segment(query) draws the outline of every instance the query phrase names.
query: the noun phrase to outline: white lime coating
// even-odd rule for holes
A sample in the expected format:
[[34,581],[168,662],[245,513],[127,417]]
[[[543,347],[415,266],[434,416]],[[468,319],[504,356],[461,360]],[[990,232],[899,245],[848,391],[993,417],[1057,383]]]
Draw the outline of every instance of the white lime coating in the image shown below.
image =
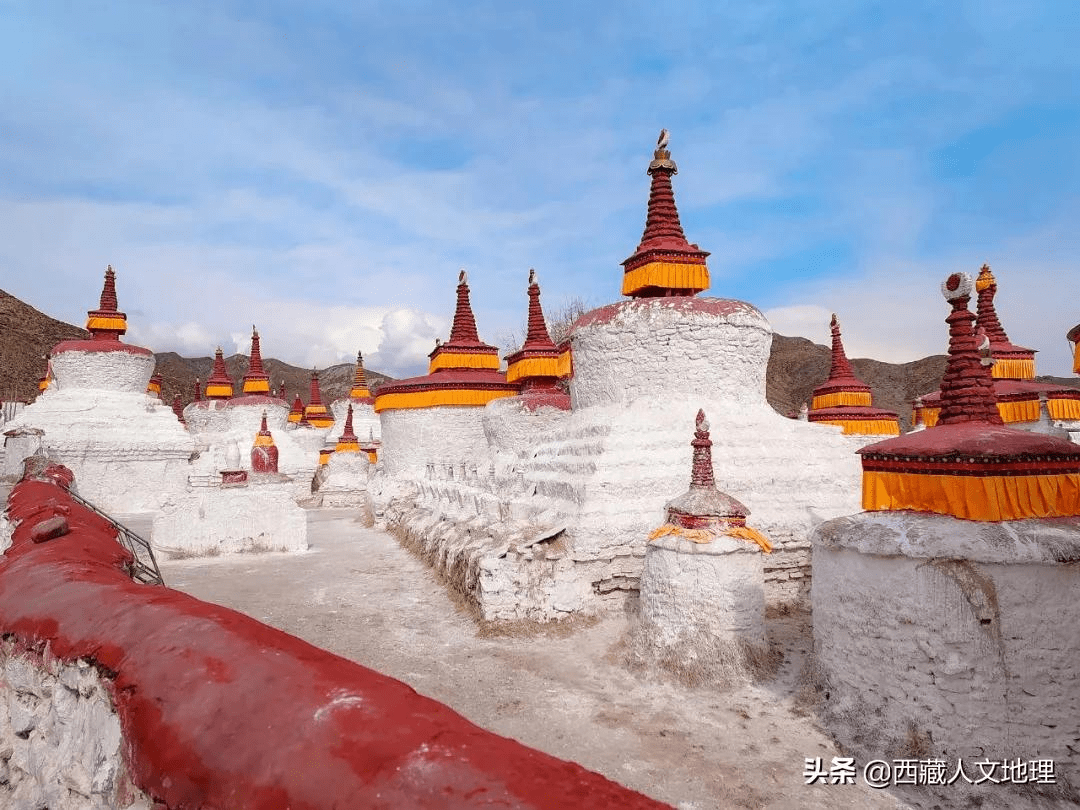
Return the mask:
[[69,664],[53,660],[47,667],[40,657],[15,651],[11,642],[0,643],[0,806],[7,808],[47,808],[59,810],[150,810],[154,802],[132,786],[125,763],[119,718],[96,670],[84,660]]

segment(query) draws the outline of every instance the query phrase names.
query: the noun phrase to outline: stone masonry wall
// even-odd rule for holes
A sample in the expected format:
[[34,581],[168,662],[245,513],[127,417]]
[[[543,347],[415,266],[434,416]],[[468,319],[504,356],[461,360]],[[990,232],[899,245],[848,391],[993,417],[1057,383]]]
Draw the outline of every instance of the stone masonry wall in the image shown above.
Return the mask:
[[872,758],[936,755],[951,759],[1054,758],[1060,780],[1080,787],[1080,518],[986,524],[912,513],[864,513],[822,524],[814,538],[813,610],[816,657],[825,685],[828,725],[843,745]]

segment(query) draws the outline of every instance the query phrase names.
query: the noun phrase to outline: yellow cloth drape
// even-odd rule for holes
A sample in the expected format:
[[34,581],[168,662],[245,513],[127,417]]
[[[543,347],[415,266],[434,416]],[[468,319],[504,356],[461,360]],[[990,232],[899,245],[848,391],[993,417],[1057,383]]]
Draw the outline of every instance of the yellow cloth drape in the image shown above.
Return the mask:
[[992,368],[992,376],[995,378],[1029,380],[1035,377],[1035,363],[1033,358],[1023,359],[1011,358],[995,359]]
[[256,435],[253,447],[263,447],[274,446],[274,442],[272,436],[266,435]]
[[1050,417],[1057,420],[1080,420],[1080,400],[1072,399],[1067,399],[1049,398],[1047,402],[1047,407]]
[[872,400],[870,392],[857,392],[841,391],[812,397],[811,410],[841,406],[872,406]]
[[320,428],[332,426],[334,422],[334,417],[327,410],[325,406],[308,406],[305,410],[305,419],[311,426]]
[[558,359],[557,374],[560,378],[565,378],[573,375],[572,351],[568,349],[560,354]]
[[554,357],[534,357],[532,358],[524,358],[509,365],[506,374],[508,382],[515,382],[528,377],[559,377],[559,364],[560,358]]
[[327,464],[331,455],[334,452],[333,449],[321,449],[319,455],[319,465],[321,466]]
[[1005,402],[998,402],[997,406],[1002,419],[1007,424],[1037,421],[1039,419],[1040,403],[1036,398],[1032,400]]
[[1073,372],[1080,375],[1080,340],[1074,345],[1074,359]]
[[482,406],[495,399],[516,395],[517,391],[512,390],[431,389],[426,391],[377,394],[374,407],[375,412],[396,409],[413,409],[451,405],[466,406]]
[[269,393],[270,389],[269,382],[268,380],[244,380],[242,391],[246,394]]
[[970,520],[993,521],[1080,515],[1080,473],[1022,476],[984,476],[934,475],[865,471],[863,475],[862,506],[867,511],[913,510],[949,515]]
[[377,463],[377,452],[370,449],[367,453],[368,459],[371,464]]
[[371,398],[370,390],[366,387],[361,388],[353,387],[350,391],[349,397],[352,399],[362,399]]
[[231,398],[233,395],[233,388],[231,384],[207,384],[205,391],[205,395],[208,397],[227,397]]
[[122,332],[126,331],[126,319],[118,317],[89,317],[87,321],[86,330],[118,330]]
[[673,534],[696,543],[707,543],[712,541],[717,535],[728,536],[756,543],[766,553],[772,553],[772,544],[764,535],[749,527],[745,526],[730,525],[706,529],[689,529],[670,523],[666,523],[649,534],[650,540]]
[[160,395],[161,391],[161,385],[155,382],[151,381],[148,385],[147,389],[147,393],[157,394]]
[[657,287],[673,289],[688,289],[701,292],[709,287],[709,274],[706,264],[689,264],[665,262],[651,262],[624,273],[622,294],[629,295],[647,287]]
[[359,452],[360,450],[359,445],[357,441],[344,441],[339,440],[334,448],[334,452],[346,453],[353,452]]
[[854,420],[825,420],[815,421],[814,424],[826,424],[842,426],[844,435],[899,435],[900,431],[898,420]]
[[439,369],[452,368],[487,369],[498,370],[500,366],[500,358],[495,354],[479,354],[459,352],[442,352],[431,359],[429,366],[429,374]]
[[301,421],[302,415],[303,414],[290,412],[287,417],[288,422],[296,423]]

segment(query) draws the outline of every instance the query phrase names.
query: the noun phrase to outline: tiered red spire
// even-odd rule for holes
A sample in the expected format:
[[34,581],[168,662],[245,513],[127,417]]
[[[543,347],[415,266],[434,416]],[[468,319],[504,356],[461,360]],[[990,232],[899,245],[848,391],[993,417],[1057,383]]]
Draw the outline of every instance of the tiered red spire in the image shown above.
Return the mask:
[[212,372],[206,383],[205,394],[207,400],[223,400],[230,399],[233,395],[233,386],[232,381],[228,374],[221,347],[216,348]]
[[333,423],[333,417],[322,401],[317,370],[313,368],[310,386],[310,400],[304,411],[304,422],[318,428],[331,427]]
[[941,410],[938,423],[942,425],[976,421],[999,425],[1003,423],[997,407],[990,367],[989,351],[981,354],[973,324],[977,317],[968,309],[972,287],[970,277],[965,274],[953,273],[942,286],[943,293],[952,306],[952,311],[946,320],[950,327],[949,361],[941,385]]
[[[709,426],[702,408],[698,410],[695,422],[695,435],[691,443],[693,450],[691,480],[691,489],[715,489],[715,483],[711,452],[712,443],[709,432]],[[743,516],[747,516],[744,511]]]
[[[1080,390],[1035,379],[1035,351],[1011,343],[998,318],[994,302],[998,285],[989,266],[984,263],[973,286],[978,295],[976,322],[976,342],[985,346],[984,364],[989,364],[998,413],[1006,424],[1031,424],[1040,421],[1043,406],[1039,403],[1045,398],[1045,408],[1051,419],[1067,421],[1080,420]],[[937,423],[941,410],[942,391],[925,394],[923,414],[927,425],[932,426]]]
[[360,450],[358,439],[354,432],[353,423],[353,407],[351,403],[348,406],[345,424],[342,433],[337,442],[334,452],[359,452]]
[[969,274],[953,273],[941,287],[952,309],[946,320],[950,330],[949,359],[940,394],[941,412],[936,426],[864,447],[858,451],[863,457],[863,507],[869,511],[906,510],[938,513],[971,520],[994,521],[1080,515],[1080,447],[1056,437],[1005,427],[998,411],[990,369],[990,339],[983,333],[978,337],[973,324],[976,316],[967,308],[975,286]]
[[349,397],[352,401],[371,405],[374,401],[367,384],[365,371],[363,363],[362,353],[358,350],[354,379],[352,387],[350,391]]
[[197,377],[194,384],[194,393],[193,402],[201,402],[203,399],[201,383],[201,380]]
[[687,492],[666,504],[666,524],[652,533],[650,540],[672,534],[700,543],[712,542],[718,534],[755,542],[766,554],[772,550],[771,543],[760,533],[745,525],[749,511],[745,505],[716,488],[712,463],[710,429],[703,410],[698,410],[695,421],[695,433],[691,445],[693,449],[690,487]]
[[270,380],[264,369],[261,355],[260,338],[257,330],[253,324],[251,352],[249,367],[242,380],[242,391],[244,395],[258,395],[263,394],[268,396],[270,392]]
[[256,436],[251,452],[251,462],[253,471],[260,473],[278,473],[278,451],[268,427],[267,420],[267,414],[263,410],[260,428]]
[[505,374],[499,371],[500,361],[498,349],[480,341],[469,299],[466,271],[460,270],[457,290],[457,303],[449,342],[437,343],[431,354],[428,375],[383,384],[377,391],[374,408],[376,412],[446,406],[484,406],[490,400],[517,394],[517,386],[507,382]]
[[471,307],[470,292],[467,282],[467,274],[463,268],[459,273],[459,283],[457,287],[457,298],[454,318],[450,335],[450,344],[480,343],[474,315]]
[[534,269],[529,270],[529,305],[526,340],[521,349],[507,357],[507,382],[518,382],[521,386],[524,404],[530,411],[545,405],[565,410],[570,408],[570,397],[558,388],[560,350],[555,345],[549,335],[540,302],[540,290]]
[[806,415],[807,421],[842,426],[845,434],[865,435],[870,434],[899,435],[899,422],[895,413],[872,407],[873,403],[871,388],[856,376],[844,349],[838,317],[833,313],[830,323],[832,338],[831,361],[829,376],[826,381],[813,390],[811,405]]
[[1024,380],[1033,379],[1035,375],[1034,350],[1015,345],[1009,339],[999,320],[994,303],[997,290],[997,283],[989,265],[984,263],[975,284],[978,295],[976,325],[983,330],[989,339],[991,355],[995,361],[992,375],[998,378]]
[[646,172],[652,177],[645,229],[641,240],[634,254],[624,262],[623,294],[635,297],[652,297],[695,294],[707,288],[709,283],[706,259],[709,254],[688,242],[682,228],[672,189],[671,178],[678,170],[666,147],[668,142],[668,132],[665,128],[661,133],[653,159]]
[[298,393],[295,396],[291,409],[288,415],[287,420],[291,423],[297,424],[302,422],[304,418],[304,404]]
[[470,301],[470,291],[467,281],[466,271],[462,268],[459,272],[456,306],[449,341],[443,343],[437,339],[435,348],[430,354],[429,374],[460,369],[483,369],[498,370],[500,364],[497,348],[480,341],[475,320]]
[[183,424],[186,424],[183,414],[183,406],[180,395],[178,391],[174,396],[171,407],[178,420]]
[[88,319],[86,327],[91,333],[94,340],[108,340],[117,341],[121,335],[126,332],[126,314],[118,311],[115,284],[115,274],[110,264],[106,269],[104,284],[99,303],[99,310],[88,311]]

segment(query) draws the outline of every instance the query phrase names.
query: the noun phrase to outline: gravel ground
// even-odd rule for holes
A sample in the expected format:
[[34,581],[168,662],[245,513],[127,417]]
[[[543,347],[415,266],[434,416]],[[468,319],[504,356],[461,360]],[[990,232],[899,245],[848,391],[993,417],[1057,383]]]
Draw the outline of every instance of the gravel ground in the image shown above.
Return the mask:
[[[481,726],[599,772],[616,781],[685,810],[721,808],[879,808],[903,806],[889,795],[858,785],[806,786],[802,775],[805,757],[822,757],[826,765],[838,751],[794,698],[810,642],[806,615],[770,619],[772,640],[786,655],[775,680],[725,693],[638,677],[621,665],[620,645],[632,618],[622,615],[541,630],[520,626],[509,632],[480,627],[458,605],[428,567],[399,547],[390,535],[362,527],[347,509],[309,511],[310,552],[164,562],[161,569],[168,584],[202,599],[229,606],[340,655],[404,681],[419,692],[442,701]],[[147,530],[132,517],[132,528]]]

